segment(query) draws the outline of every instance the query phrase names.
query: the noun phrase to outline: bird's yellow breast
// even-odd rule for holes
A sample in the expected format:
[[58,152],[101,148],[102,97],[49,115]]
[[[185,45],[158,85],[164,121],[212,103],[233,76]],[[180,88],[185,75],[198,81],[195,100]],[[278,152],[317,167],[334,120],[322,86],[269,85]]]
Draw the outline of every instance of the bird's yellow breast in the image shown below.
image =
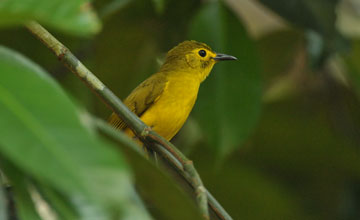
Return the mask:
[[180,74],[178,75],[172,75],[168,76],[168,80],[165,88],[163,92],[156,102],[140,117],[143,122],[149,126],[155,131],[166,139],[169,140],[178,132],[185,122],[189,115],[195,103],[197,96],[200,84],[199,80],[188,74]]

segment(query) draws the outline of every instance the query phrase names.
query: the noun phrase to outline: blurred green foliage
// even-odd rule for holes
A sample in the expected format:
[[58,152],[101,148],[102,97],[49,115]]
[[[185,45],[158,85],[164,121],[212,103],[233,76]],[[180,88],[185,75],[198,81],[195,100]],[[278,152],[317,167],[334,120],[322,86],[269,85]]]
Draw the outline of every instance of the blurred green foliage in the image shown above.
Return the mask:
[[211,74],[203,85],[199,93],[199,99],[194,110],[195,116],[207,137],[209,145],[214,147],[219,155],[223,158],[243,143],[252,131],[257,121],[260,111],[261,96],[260,63],[255,51],[254,43],[248,36],[244,27],[232,12],[219,2],[214,2],[203,6],[194,19],[190,28],[190,38],[203,42],[207,42],[216,51],[223,53],[230,54],[237,57],[238,61],[224,65],[220,64],[215,67]]
[[[111,111],[74,76],[65,69],[47,49],[20,25],[33,18],[51,29],[56,37],[68,47],[111,89],[123,99],[134,87],[157,70],[168,50],[185,39],[204,41],[216,51],[238,56],[239,62],[218,64],[201,86],[198,100],[188,122],[173,141],[180,148],[193,160],[206,186],[235,219],[334,219],[354,220],[360,218],[360,159],[359,154],[360,134],[360,54],[359,33],[355,31],[360,22],[360,3],[356,0],[311,1],[291,0],[272,1],[262,0],[249,2],[232,0],[221,1],[131,0],[96,0],[89,3],[85,1],[55,1],[33,0],[31,4],[21,0],[0,2],[0,42],[2,46],[0,60],[0,156],[1,182],[12,185],[14,198],[19,219],[39,219],[39,214],[32,200],[37,194],[51,205],[51,211],[61,219],[86,218],[107,219],[154,219],[199,219],[195,204],[181,187],[161,170],[124,145],[104,140],[91,127],[88,112],[106,119]],[[27,122],[36,120],[43,128],[40,133],[25,126]],[[48,146],[39,140],[46,136],[59,137]],[[0,190],[0,211],[7,195]],[[353,22],[338,22],[345,15]],[[23,106],[22,110],[16,111],[8,106]],[[247,11],[251,11],[253,17],[249,20]]]
[[88,5],[86,0],[54,0],[50,1],[44,0],[30,0],[26,1],[22,0],[3,0],[0,4],[0,26],[20,25],[27,22],[27,21],[35,19],[45,24],[74,35],[86,35],[100,31],[101,26],[100,22],[89,4]]
[[[0,145],[3,156],[12,161],[21,169],[30,174],[35,179],[50,185],[62,193],[76,200],[84,200],[90,203],[94,203],[106,210],[112,215],[126,215],[127,209],[125,201],[131,201],[133,190],[130,184],[130,176],[123,160],[114,149],[107,146],[106,142],[102,143],[92,132],[84,128],[76,114],[75,108],[60,88],[45,72],[22,56],[4,48],[0,48],[0,65],[3,72],[0,77],[0,102],[1,124],[7,128],[3,130]],[[5,173],[12,173],[4,167]]]

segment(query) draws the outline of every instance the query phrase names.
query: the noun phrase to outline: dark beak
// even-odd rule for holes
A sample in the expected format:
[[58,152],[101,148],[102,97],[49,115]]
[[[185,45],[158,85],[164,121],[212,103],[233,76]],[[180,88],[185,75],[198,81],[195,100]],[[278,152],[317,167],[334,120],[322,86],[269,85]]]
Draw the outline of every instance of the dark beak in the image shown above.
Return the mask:
[[212,58],[217,61],[232,60],[237,60],[237,58],[233,56],[219,53],[218,54],[217,52],[216,57]]

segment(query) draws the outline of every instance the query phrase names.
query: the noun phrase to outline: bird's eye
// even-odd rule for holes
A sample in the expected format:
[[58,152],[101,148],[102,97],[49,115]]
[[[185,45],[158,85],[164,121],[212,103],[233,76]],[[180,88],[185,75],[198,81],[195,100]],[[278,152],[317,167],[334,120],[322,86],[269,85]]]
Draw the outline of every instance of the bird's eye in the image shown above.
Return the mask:
[[201,57],[205,57],[206,55],[206,51],[205,50],[201,50],[198,52]]

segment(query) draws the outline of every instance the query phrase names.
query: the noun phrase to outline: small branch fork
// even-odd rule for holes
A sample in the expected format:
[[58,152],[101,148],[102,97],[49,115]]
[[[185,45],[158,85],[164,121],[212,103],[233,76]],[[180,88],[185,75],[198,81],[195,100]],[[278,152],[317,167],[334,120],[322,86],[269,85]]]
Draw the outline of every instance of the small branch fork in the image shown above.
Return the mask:
[[124,120],[127,124],[137,135],[141,140],[150,143],[150,148],[167,160],[171,166],[177,170],[192,187],[195,192],[198,205],[201,212],[205,219],[209,219],[208,204],[219,219],[226,220],[233,220],[230,216],[221,206],[211,194],[204,187],[199,175],[193,165],[193,162],[184,156],[176,147],[152,130],[146,125],[119,100],[111,90],[110,90],[92,73],[60,42],[38,23],[33,21],[26,24],[27,29],[34,35],[57,56],[60,61],[70,70],[82,80],[85,84],[91,88],[96,95],[100,96],[103,102],[109,106],[118,116]]

